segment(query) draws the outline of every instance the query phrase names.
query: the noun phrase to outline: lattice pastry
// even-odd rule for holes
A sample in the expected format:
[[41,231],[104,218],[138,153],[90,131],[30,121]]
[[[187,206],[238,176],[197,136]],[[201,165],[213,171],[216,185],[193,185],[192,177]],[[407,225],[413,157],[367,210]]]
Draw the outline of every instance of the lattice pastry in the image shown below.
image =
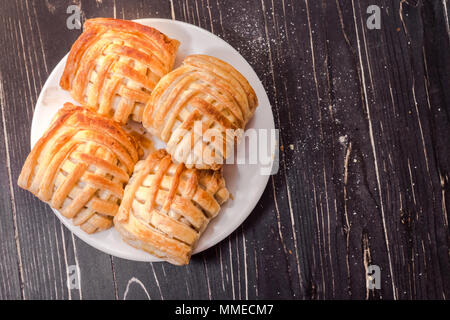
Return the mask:
[[220,209],[220,205],[226,201],[229,196],[221,171],[188,169],[182,164],[175,164],[165,150],[158,150],[136,164],[133,175],[125,190],[125,194],[118,213],[114,219],[115,228],[120,232],[124,240],[136,248],[142,249],[156,256],[178,265],[183,265],[188,263],[192,252],[201,234],[208,224],[210,220],[216,216]]
[[167,143],[167,150],[176,162],[183,162],[188,167],[195,167],[199,169],[218,169],[233,149],[236,138],[252,116],[258,104],[256,94],[246,79],[235,69],[230,65],[216,58],[205,55],[191,55],[184,60],[182,66],[174,70],[162,78],[152,93],[149,101],[145,108],[142,121],[144,126],[152,133]]
[[123,130],[120,125],[112,120],[99,115],[87,109],[67,103],[59,110],[48,129],[32,149],[25,162],[18,180],[18,185],[32,193],[68,218],[73,218],[73,223],[88,233],[104,230],[112,226],[112,220],[117,211],[124,192],[124,187],[132,173],[140,152],[134,139]]
[[84,31],[71,48],[63,74],[60,80],[60,86],[71,93],[72,97],[79,103],[96,109],[98,113],[112,117],[118,122],[125,123],[129,117],[136,121],[141,121],[143,109],[149,99],[150,95],[160,78],[172,70],[179,43],[177,40],[171,39],[157,30],[134,22],[108,18],[96,18],[87,20],[84,25]]

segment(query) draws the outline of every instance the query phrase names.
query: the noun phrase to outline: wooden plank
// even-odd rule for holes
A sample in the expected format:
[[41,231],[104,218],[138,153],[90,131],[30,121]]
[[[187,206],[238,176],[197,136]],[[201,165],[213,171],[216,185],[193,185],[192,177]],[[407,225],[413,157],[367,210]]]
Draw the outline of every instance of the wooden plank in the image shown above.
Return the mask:
[[20,245],[15,236],[17,232],[15,205],[15,200],[12,191],[12,184],[8,137],[5,128],[5,118],[4,114],[6,109],[5,93],[3,87],[3,77],[0,70],[0,112],[2,121],[0,127],[3,139],[0,143],[0,155],[1,161],[4,165],[0,169],[0,178],[3,184],[0,194],[0,234],[2,238],[2,244],[0,247],[0,256],[2,257],[0,261],[0,299],[20,299],[22,295],[21,287],[22,267],[20,258],[18,254],[20,250]]

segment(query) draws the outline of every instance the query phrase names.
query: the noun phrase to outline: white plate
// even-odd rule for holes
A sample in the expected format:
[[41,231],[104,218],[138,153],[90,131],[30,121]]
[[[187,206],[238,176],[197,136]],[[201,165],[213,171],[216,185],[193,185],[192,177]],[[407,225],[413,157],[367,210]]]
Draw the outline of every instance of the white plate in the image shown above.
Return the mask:
[[[193,54],[208,54],[224,60],[231,64],[245,76],[255,90],[259,101],[259,105],[247,128],[255,128],[274,129],[274,122],[270,103],[263,87],[255,72],[242,56],[233,48],[223,40],[209,32],[196,26],[178,21],[162,19],[140,19],[136,22],[156,28],[170,37],[177,39],[181,42],[176,61],[175,66],[179,66],[186,55]],[[261,165],[225,165],[224,173],[228,188],[233,196],[222,208],[218,216],[211,222],[199,241],[194,253],[198,253],[218,243],[234,231],[248,216],[255,207],[265,188],[269,176],[260,174]],[[32,147],[43,134],[57,110],[62,107],[63,103],[69,101],[75,103],[67,92],[59,88],[59,80],[63,72],[67,57],[67,54],[58,64],[52,72],[46,82],[38,99],[33,118],[31,132],[31,145]],[[58,211],[54,210],[55,213],[68,229],[90,245],[106,253],[122,258],[139,261],[160,261],[159,259],[145,252],[131,247],[122,241],[120,236],[114,228],[92,235],[85,234],[79,227],[72,225],[71,221],[62,216]],[[274,158],[277,147],[272,142],[270,152]],[[165,146],[161,143],[158,147]]]

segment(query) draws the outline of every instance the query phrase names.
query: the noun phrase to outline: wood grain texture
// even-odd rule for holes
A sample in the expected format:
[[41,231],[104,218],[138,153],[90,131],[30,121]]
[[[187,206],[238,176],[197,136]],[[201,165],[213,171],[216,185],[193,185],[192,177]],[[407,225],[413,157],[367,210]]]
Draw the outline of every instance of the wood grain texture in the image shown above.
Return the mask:
[[[447,299],[450,294],[450,271],[448,226],[450,154],[450,86],[448,1],[288,0],[225,1],[221,0],[116,1],[45,1],[15,0],[0,3],[0,88],[1,122],[0,157],[5,165],[0,170],[2,181],[0,227],[0,299],[192,299]],[[277,127],[280,131],[280,171],[273,176],[253,213],[232,235],[214,247],[193,257],[190,266],[178,267],[163,263],[137,263],[109,256],[89,247],[63,227],[51,210],[15,184],[29,149],[29,134],[34,105],[46,78],[82,31],[66,29],[66,9],[69,4],[79,5],[84,19],[99,16],[130,19],[156,17],[186,21],[213,32],[236,48],[254,68],[269,95]],[[372,263],[381,267],[381,290],[368,290],[366,286],[367,267]],[[374,4],[381,7],[381,30],[370,30],[366,27],[367,7]],[[79,268],[80,289],[70,289],[66,281],[72,264]]]

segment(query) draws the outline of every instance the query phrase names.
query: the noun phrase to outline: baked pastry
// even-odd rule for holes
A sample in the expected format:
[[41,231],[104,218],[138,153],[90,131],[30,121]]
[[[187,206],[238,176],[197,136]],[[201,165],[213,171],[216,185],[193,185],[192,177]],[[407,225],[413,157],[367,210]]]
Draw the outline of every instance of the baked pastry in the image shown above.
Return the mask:
[[143,109],[158,81],[173,68],[175,57],[179,44],[177,40],[171,39],[157,30],[134,22],[109,18],[97,18],[87,20],[84,25],[84,31],[71,48],[63,74],[60,80],[60,86],[71,93],[72,97],[79,103],[94,108],[98,113],[112,117],[118,122],[125,123],[129,117],[136,121],[141,121]]
[[104,230],[112,226],[112,218],[117,212],[123,193],[124,186],[128,181],[139,156],[139,151],[136,143],[132,137],[125,133],[119,124],[92,111],[66,103],[63,108],[59,110],[48,129],[35,145],[26,160],[18,180],[18,185],[32,193],[68,218],[73,218],[73,223],[88,233]]
[[188,167],[195,167],[199,169],[218,169],[233,149],[235,142],[244,129],[246,124],[253,115],[258,103],[256,94],[246,79],[228,63],[207,55],[191,55],[184,60],[182,65],[162,78],[152,93],[149,101],[145,108],[142,120],[144,127],[167,144],[167,150],[176,162],[183,162]]
[[229,196],[221,171],[188,169],[182,164],[175,164],[165,150],[158,150],[136,164],[134,172],[125,190],[125,194],[118,213],[114,219],[115,228],[119,231],[125,241],[137,248],[142,249],[160,258],[177,265],[183,265],[188,263],[192,252],[201,234],[208,224],[210,220],[216,216],[220,209],[220,205],[226,201]]

